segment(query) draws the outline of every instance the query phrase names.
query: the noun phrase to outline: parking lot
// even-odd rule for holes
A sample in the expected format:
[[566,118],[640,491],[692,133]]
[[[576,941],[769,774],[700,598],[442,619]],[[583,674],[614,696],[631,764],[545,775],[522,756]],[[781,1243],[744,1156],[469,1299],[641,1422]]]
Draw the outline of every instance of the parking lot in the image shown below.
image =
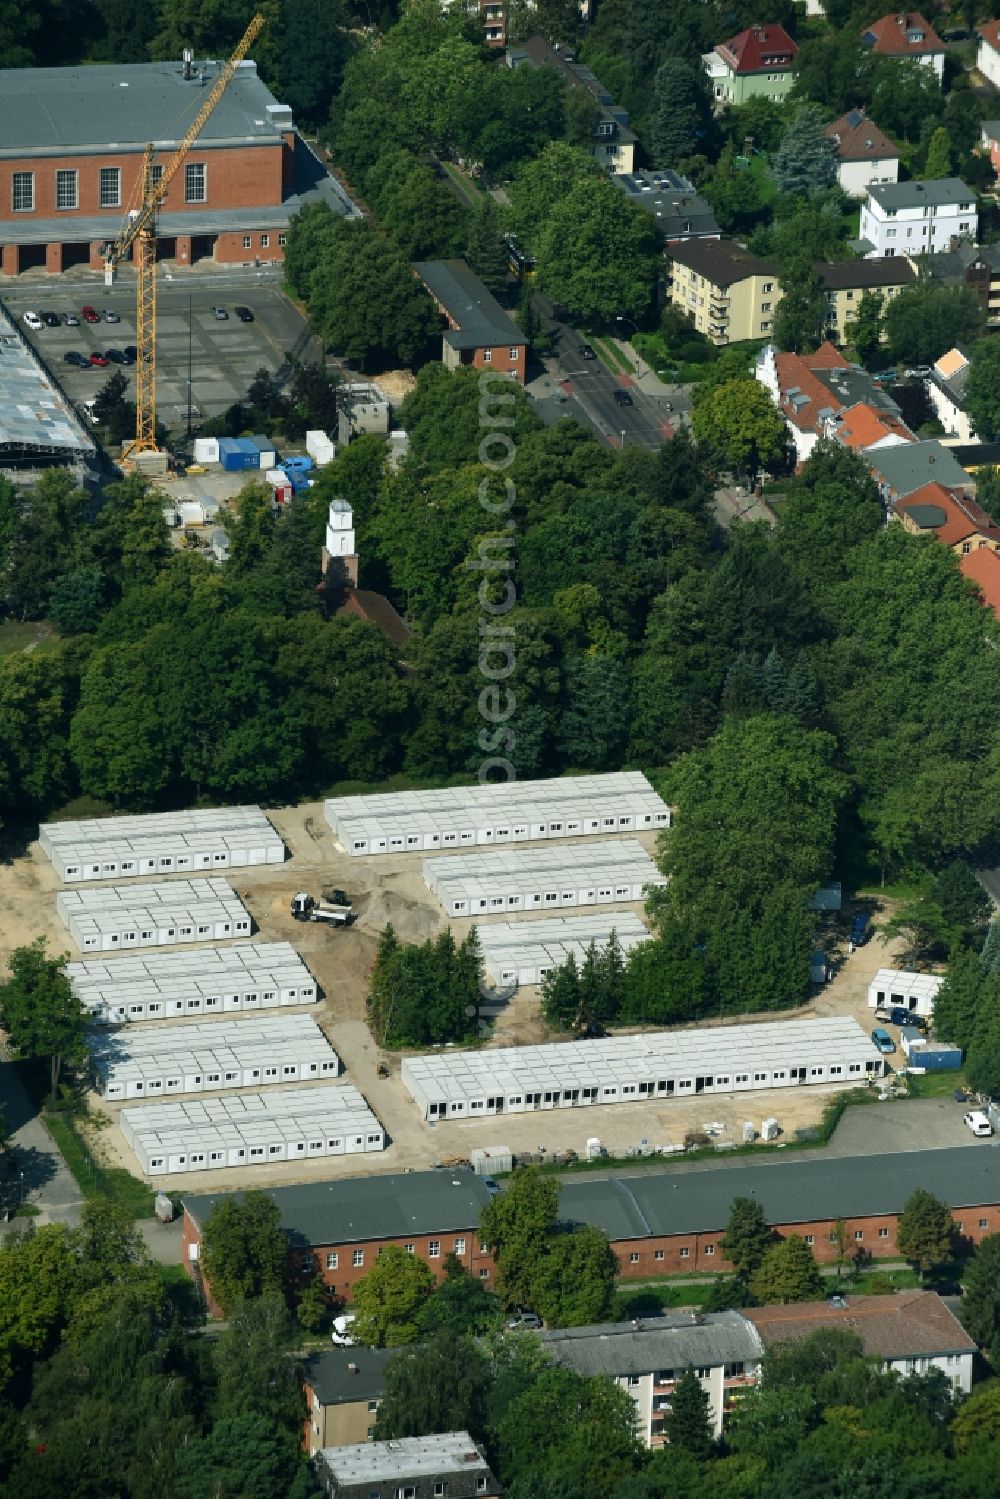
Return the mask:
[[[158,290],[157,345],[157,404],[159,419],[175,433],[187,426],[189,369],[194,426],[243,398],[256,371],[263,366],[275,373],[285,362],[286,353],[306,362],[321,358],[321,350],[301,315],[274,280],[248,273],[160,282]],[[0,298],[68,396],[79,406],[93,397],[119,368],[129,381],[129,399],[134,393],[134,367],[111,365],[106,368],[77,369],[63,359],[70,350],[86,356],[136,344],[133,277],[127,273],[110,289],[93,277],[10,283],[0,286]],[[24,311],[80,314],[83,305],[91,305],[102,317],[101,322],[30,331],[23,323]],[[243,324],[233,312],[237,304],[250,307],[255,321]],[[106,308],[117,312],[121,321],[110,324],[102,318]],[[225,320],[216,319],[211,309],[218,305],[229,314]]]

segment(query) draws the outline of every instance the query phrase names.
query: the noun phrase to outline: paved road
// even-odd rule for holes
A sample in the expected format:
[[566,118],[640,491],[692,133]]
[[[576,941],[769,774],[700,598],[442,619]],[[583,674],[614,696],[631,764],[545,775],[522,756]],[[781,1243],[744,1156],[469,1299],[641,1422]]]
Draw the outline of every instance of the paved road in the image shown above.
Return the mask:
[[[6,1125],[11,1131],[13,1159],[16,1176],[6,1199],[13,1206],[22,1197],[40,1210],[33,1221],[39,1225],[56,1221],[74,1225],[79,1222],[82,1198],[76,1183],[38,1115],[6,1051],[0,1046],[0,1093]],[[27,1219],[13,1220],[23,1225]]]
[[[587,340],[579,330],[553,320],[549,325],[554,341],[553,357],[547,364],[550,376],[559,382],[565,395],[580,408],[593,428],[612,446],[639,446],[656,450],[675,433],[675,419],[666,399],[651,395],[638,384],[634,376],[613,374],[598,358],[586,359],[578,350]],[[631,404],[618,404],[626,394]]]
[[977,871],[978,878],[996,905],[1000,906],[1000,867],[986,870]]

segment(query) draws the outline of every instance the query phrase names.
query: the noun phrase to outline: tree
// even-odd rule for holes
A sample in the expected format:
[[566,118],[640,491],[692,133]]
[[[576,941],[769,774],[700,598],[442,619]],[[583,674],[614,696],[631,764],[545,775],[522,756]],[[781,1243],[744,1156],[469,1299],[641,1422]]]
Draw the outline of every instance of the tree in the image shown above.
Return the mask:
[[827,308],[826,292],[820,276],[807,261],[800,259],[782,271],[782,295],[774,316],[774,340],[780,351],[800,353],[814,350],[824,339]]
[[597,180],[599,168],[587,150],[554,140],[542,150],[539,155],[520,167],[510,188],[512,226],[522,247],[533,254],[537,254],[544,228],[552,211],[580,182]]
[[541,983],[541,1013],[546,1024],[554,1029],[568,1029],[574,1025],[580,1012],[580,994],[579,973],[575,956],[571,951],[564,963],[548,971]]
[[837,158],[835,141],[825,133],[826,122],[822,110],[815,105],[807,104],[799,109],[788,126],[771,163],[771,172],[780,192],[805,196],[830,187],[836,179]]
[[99,424],[106,428],[112,441],[122,441],[134,434],[135,422],[135,408],[127,401],[128,381],[121,370],[117,369],[111,374],[94,399],[94,414]]
[[238,1496],[242,1499],[271,1499],[278,1494],[289,1494],[298,1462],[294,1441],[261,1416],[235,1414],[216,1421],[206,1435],[192,1437],[176,1454],[176,1499],[219,1499],[223,1496]]
[[352,1333],[358,1341],[372,1347],[398,1346],[415,1341],[419,1334],[422,1310],[434,1287],[435,1277],[429,1266],[421,1259],[396,1244],[385,1247],[371,1268],[357,1283],[354,1289],[354,1309],[357,1314]]
[[216,1379],[215,1412],[220,1416],[258,1415],[280,1424],[297,1435],[303,1413],[302,1387],[292,1350],[299,1346],[300,1332],[290,1314],[284,1296],[276,1291],[266,1291],[254,1299],[237,1303],[229,1314],[229,1327],[221,1332],[215,1346],[213,1362]]
[[670,1409],[664,1423],[665,1433],[672,1447],[676,1446],[702,1462],[710,1456],[714,1443],[709,1397],[690,1364],[675,1385],[671,1398]]
[[702,192],[713,206],[720,228],[726,233],[749,234],[761,219],[770,215],[757,177],[752,170],[740,165],[732,145],[726,145],[723,150],[710,178],[702,187]]
[[823,1293],[823,1281],[810,1248],[799,1235],[793,1234],[779,1240],[768,1248],[758,1269],[751,1277],[750,1285],[754,1296],[760,1304],[788,1303],[818,1299]]
[[604,1232],[595,1226],[585,1226],[574,1230],[558,1234],[552,1239],[534,1280],[532,1302],[548,1324],[556,1328],[593,1325],[606,1319],[610,1306],[618,1270],[618,1262]]
[[502,1307],[497,1297],[487,1289],[483,1281],[469,1275],[455,1255],[451,1252],[443,1262],[445,1277],[424,1303],[420,1316],[420,1333],[431,1334],[443,1331],[479,1336],[497,1327],[502,1319]]
[[964,1293],[959,1311],[960,1319],[966,1331],[986,1353],[995,1368],[1000,1360],[1000,1234],[990,1234],[980,1242],[966,1268],[964,1276]]
[[201,1265],[213,1296],[227,1316],[238,1303],[282,1290],[286,1282],[288,1241],[282,1228],[280,1210],[271,1197],[261,1191],[254,1190],[219,1199],[205,1223],[202,1236]]
[[930,137],[923,174],[924,179],[944,179],[953,175],[950,133],[946,127],[938,126]]
[[974,1037],[984,997],[988,994],[992,997],[998,995],[997,977],[984,970],[978,956],[972,949],[962,948],[953,955],[934,1002],[934,1029],[940,1038],[967,1050]]
[[605,177],[584,176],[551,207],[537,240],[537,281],[540,288],[584,323],[612,323],[619,313],[640,321],[650,309],[660,249],[654,224],[644,210],[626,200]]
[[847,338],[854,346],[858,359],[866,368],[870,368],[880,359],[884,326],[883,298],[880,293],[867,289],[862,294],[853,319],[847,322],[845,330]]
[[649,142],[654,158],[660,165],[673,167],[704,148],[711,129],[712,104],[703,69],[696,69],[679,57],[669,57],[660,67],[655,77],[652,108],[649,125]]
[[916,1189],[907,1201],[900,1216],[897,1232],[897,1245],[900,1253],[923,1275],[948,1262],[954,1251],[956,1231],[954,1220],[948,1206],[923,1189]]
[[990,1004],[980,1006],[975,1029],[968,1050],[965,1066],[965,1076],[970,1088],[991,1097],[997,1097],[1000,1093],[1000,1001],[993,989]]
[[970,367],[965,388],[966,408],[979,439],[983,441],[993,441],[1000,437],[1000,342],[990,337],[975,342],[970,353]]
[[486,195],[473,211],[470,221],[469,234],[465,252],[465,257],[471,269],[494,295],[501,295],[507,287],[509,276],[506,251],[503,242],[500,218],[495,199]]
[[635,1409],[627,1390],[602,1377],[585,1378],[565,1368],[545,1368],[525,1390],[512,1399],[496,1424],[505,1480],[512,1486],[522,1482],[522,1493],[532,1495],[543,1493],[546,1474],[562,1475],[570,1495],[586,1495],[586,1499],[610,1499],[623,1490],[623,1480],[638,1468],[640,1450],[635,1432]]
[[513,1174],[505,1191],[499,1194],[484,1208],[481,1220],[481,1236],[494,1252],[497,1271],[495,1288],[506,1304],[532,1307],[539,1269],[557,1222],[558,1186],[553,1180],[530,1168],[518,1168]]
[[15,949],[9,958],[10,978],[0,989],[0,1020],[16,1053],[23,1058],[47,1058],[49,1063],[50,1095],[53,1102],[57,1099],[59,1081],[63,1067],[81,1065],[86,1055],[83,1008],[65,974],[65,958],[48,958],[45,938],[38,938],[31,945]]
[[699,442],[707,445],[722,463],[754,476],[760,467],[779,463],[785,455],[787,436],[782,416],[772,403],[767,393],[757,381],[749,379],[734,379],[718,387],[694,409],[692,420],[693,431]]
[[1000,973],[1000,920],[992,919],[989,923],[986,936],[980,956],[980,963],[985,973],[996,975]]
[[893,359],[910,364],[930,364],[954,345],[973,341],[979,335],[983,314],[973,294],[966,287],[951,287],[920,281],[912,286],[904,288],[889,302],[885,317],[885,327]]
[[384,1388],[373,1435],[377,1441],[467,1429],[475,1440],[483,1440],[487,1425],[486,1413],[490,1379],[488,1365],[482,1349],[469,1335],[440,1328],[424,1346],[400,1350],[386,1367]]
[[329,1302],[325,1286],[320,1276],[314,1276],[305,1286],[297,1298],[296,1315],[301,1326],[308,1332],[316,1335],[324,1325],[329,1312]]
[[720,1251],[732,1265],[736,1274],[746,1281],[759,1269],[768,1250],[774,1240],[774,1233],[767,1221],[761,1204],[750,1198],[736,1197],[731,1204],[726,1231],[719,1242]]

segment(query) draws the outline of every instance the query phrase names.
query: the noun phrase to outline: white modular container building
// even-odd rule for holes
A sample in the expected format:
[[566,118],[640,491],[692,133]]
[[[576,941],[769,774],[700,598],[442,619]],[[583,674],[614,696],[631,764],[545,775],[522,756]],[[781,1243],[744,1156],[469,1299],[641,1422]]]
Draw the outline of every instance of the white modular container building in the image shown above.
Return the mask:
[[656,830],[669,826],[671,812],[641,772],[618,773],[492,784],[330,799],[325,803],[326,818],[346,853],[356,856],[389,853],[422,853],[452,849]]
[[646,887],[666,885],[666,879],[639,843],[634,838],[615,841],[553,846],[531,849],[509,849],[477,854],[457,855],[424,860],[423,878],[449,916],[458,918],[515,911],[544,910],[642,900]]
[[101,880],[158,877],[171,874],[208,874],[231,868],[284,863],[285,845],[266,816],[257,805],[43,824],[39,831],[39,842],[63,883],[72,884]]
[[317,1023],[308,1014],[135,1028],[122,1032],[91,1034],[89,1041],[93,1071],[102,1097],[116,1101],[191,1093],[215,1093],[247,1087],[271,1087],[295,1082],[327,1080],[339,1076],[340,1060]]
[[600,950],[606,949],[613,931],[624,954],[653,936],[636,913],[605,911],[584,916],[486,924],[477,927],[485,975],[493,985],[506,990],[519,985],[538,985],[552,969],[563,966],[570,955],[581,965],[592,943]]
[[311,1003],[318,999],[317,983],[290,943],[238,943],[231,946],[188,950],[151,951],[111,959],[89,958],[67,964],[66,973],[92,1024],[115,1025],[128,1022],[238,1013]]
[[920,1016],[932,1017],[936,996],[943,982],[943,977],[930,974],[890,969],[879,969],[868,988],[868,1008],[887,1007],[898,1007]]
[[425,1120],[464,1119],[559,1108],[655,1101],[813,1084],[856,1083],[885,1074],[888,1064],[856,1021],[847,1017],[640,1034],[586,1041],[403,1057],[401,1077]]
[[320,1157],[381,1151],[386,1147],[385,1131],[361,1094],[351,1085],[330,1084],[310,1088],[146,1105],[122,1110],[119,1119],[122,1131],[145,1176],[302,1161]]
[[88,890],[64,889],[57,894],[56,909],[82,952],[114,952],[131,948],[168,946],[250,936],[253,922],[240,899],[224,879],[195,880],[172,880],[143,885],[96,887]]

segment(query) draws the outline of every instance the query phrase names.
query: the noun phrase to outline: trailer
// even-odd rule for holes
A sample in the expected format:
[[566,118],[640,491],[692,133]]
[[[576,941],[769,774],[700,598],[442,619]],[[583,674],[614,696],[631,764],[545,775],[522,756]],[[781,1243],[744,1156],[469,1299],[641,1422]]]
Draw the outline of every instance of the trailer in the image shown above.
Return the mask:
[[890,1009],[895,1008],[929,1018],[933,1015],[935,998],[943,982],[943,977],[927,973],[904,971],[886,968],[878,970],[868,987],[868,1008]]
[[61,880],[68,885],[100,881],[164,877],[168,875],[218,874],[223,869],[284,863],[285,844],[259,806],[246,806],[42,824],[39,830],[39,842]]
[[635,838],[617,841],[576,843],[530,849],[497,849],[491,852],[429,858],[424,861],[423,876],[430,890],[435,894],[448,916],[458,918],[531,911],[556,911],[577,906],[594,906],[643,901],[647,888],[666,885],[666,878]]
[[201,943],[251,936],[252,922],[246,907],[224,879],[166,880],[150,884],[61,890],[56,899],[57,912],[83,952],[117,952],[129,949]]

